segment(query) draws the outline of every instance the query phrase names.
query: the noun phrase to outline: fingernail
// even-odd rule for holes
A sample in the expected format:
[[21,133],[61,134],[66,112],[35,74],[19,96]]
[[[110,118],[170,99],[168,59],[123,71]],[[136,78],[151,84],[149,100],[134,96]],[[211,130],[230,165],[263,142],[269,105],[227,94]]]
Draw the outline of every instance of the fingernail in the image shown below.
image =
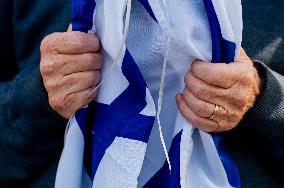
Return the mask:
[[181,92],[180,94],[179,92],[176,96],[177,99],[180,99],[182,96]]

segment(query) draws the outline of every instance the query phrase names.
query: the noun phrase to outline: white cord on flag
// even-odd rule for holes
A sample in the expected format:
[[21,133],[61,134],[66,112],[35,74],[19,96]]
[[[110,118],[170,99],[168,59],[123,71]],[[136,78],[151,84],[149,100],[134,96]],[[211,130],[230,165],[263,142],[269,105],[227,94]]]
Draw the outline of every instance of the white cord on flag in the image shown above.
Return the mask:
[[168,14],[168,10],[167,5],[165,0],[163,0],[163,3],[166,10],[166,13],[165,17],[167,22],[165,24],[164,30],[167,35],[167,43],[164,58],[162,69],[160,84],[159,94],[158,101],[157,117],[157,121],[158,125],[160,138],[166,158],[168,165],[170,173],[172,169],[168,151],[167,150],[163,134],[162,129],[160,118],[160,114],[161,114],[164,91],[164,87],[166,74],[166,68],[168,59],[170,44],[170,31]]
[[161,76],[160,86],[159,93],[158,103],[157,116],[157,120],[159,131],[160,138],[163,148],[166,158],[168,165],[170,173],[171,171],[171,164],[168,152],[166,146],[162,130],[161,124],[160,117],[162,106],[163,97],[164,91],[164,85],[166,72],[166,68],[168,59],[169,49],[170,43],[170,39],[168,36],[167,42],[167,46],[165,54],[164,59]]
[[[114,62],[110,68],[107,72],[105,76],[106,79],[114,70],[117,65],[118,67],[119,60],[120,60],[123,53],[124,48],[128,32],[129,28],[130,19],[132,3],[132,0],[127,0],[127,7],[125,21],[125,25],[123,33],[123,38],[120,47],[116,56]],[[102,85],[105,79],[102,79],[100,83],[94,88],[93,93]]]

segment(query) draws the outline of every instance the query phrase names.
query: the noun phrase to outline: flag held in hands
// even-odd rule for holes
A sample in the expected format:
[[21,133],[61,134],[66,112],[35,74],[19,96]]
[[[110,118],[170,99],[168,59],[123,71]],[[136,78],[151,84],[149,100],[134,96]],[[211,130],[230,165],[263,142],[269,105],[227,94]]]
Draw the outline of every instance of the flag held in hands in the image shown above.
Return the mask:
[[[229,155],[221,145],[222,135],[218,134],[211,135],[196,129],[180,115],[175,105],[171,105],[170,100],[166,100],[173,90],[183,90],[183,79],[185,67],[190,68],[189,62],[178,65],[183,68],[177,68],[173,62],[183,62],[186,57],[191,57],[212,62],[232,62],[236,60],[241,46],[242,21],[241,0],[98,0],[73,0],[72,30],[77,31],[95,33],[101,41],[104,58],[104,67],[102,71],[102,83],[99,88],[99,93],[95,100],[82,109],[78,110],[70,120],[64,147],[58,167],[55,184],[55,188],[89,188],[93,188],[163,187],[240,187],[240,180],[237,169]],[[165,72],[164,87],[164,103],[162,112],[160,117],[163,133],[160,139],[156,115],[161,105],[155,103],[157,98],[163,98],[158,92],[159,88],[156,81],[160,82],[161,74],[151,74],[157,72],[162,72],[162,67],[156,65],[164,62],[170,66]],[[171,76],[169,68],[175,69],[176,79],[170,82],[166,77]],[[196,28],[204,31],[193,35],[184,35],[184,31],[189,33]],[[166,152],[169,156],[168,161],[164,155],[162,143],[170,149]],[[157,50],[149,50],[154,47],[150,44],[156,44]],[[175,82],[173,89],[169,86]],[[186,53],[180,53],[184,48]],[[189,20],[189,24],[182,24]],[[143,65],[147,62],[147,69]],[[158,40],[160,36],[164,40]]]

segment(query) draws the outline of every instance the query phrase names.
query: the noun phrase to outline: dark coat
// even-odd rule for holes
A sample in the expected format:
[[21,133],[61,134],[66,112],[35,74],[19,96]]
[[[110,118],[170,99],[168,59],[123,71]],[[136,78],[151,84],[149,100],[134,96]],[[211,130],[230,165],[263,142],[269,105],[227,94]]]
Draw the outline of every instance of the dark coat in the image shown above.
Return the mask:
[[[57,165],[63,145],[63,138],[66,121],[57,115],[49,106],[46,92],[43,86],[39,70],[39,64],[40,60],[39,49],[40,42],[44,36],[55,31],[65,31],[70,21],[71,9],[71,0],[0,0],[0,181],[13,182],[11,187],[53,187]],[[224,145],[230,152],[233,159],[237,165],[242,179],[242,187],[274,187],[283,187],[284,135],[284,75],[284,44],[282,40],[284,36],[284,2],[280,0],[265,0],[259,1],[243,0],[244,14],[244,46],[251,58],[256,58],[262,61],[274,70],[274,72],[262,63],[257,63],[260,75],[265,81],[265,86],[253,109],[249,111],[238,127],[225,135]]]
[[284,2],[281,0],[263,0],[259,1],[243,0],[244,31],[243,36],[243,46],[251,58],[260,60],[270,67],[270,68],[261,63],[256,62],[261,77],[266,81],[261,95],[258,99],[252,110],[248,112],[243,120],[236,129],[226,134],[224,144],[237,164],[242,181],[242,187],[261,188],[273,188],[284,187],[284,94],[284,13]]
[[44,182],[41,187],[53,187],[54,175],[56,168],[56,163],[59,158],[63,144],[63,137],[66,121],[60,117],[49,107],[47,96],[42,83],[39,70],[40,54],[39,49],[40,43],[44,36],[56,31],[66,31],[70,22],[71,8],[71,1],[67,0],[0,0],[0,181],[6,181],[21,182],[19,186],[13,187],[23,187],[27,184]]

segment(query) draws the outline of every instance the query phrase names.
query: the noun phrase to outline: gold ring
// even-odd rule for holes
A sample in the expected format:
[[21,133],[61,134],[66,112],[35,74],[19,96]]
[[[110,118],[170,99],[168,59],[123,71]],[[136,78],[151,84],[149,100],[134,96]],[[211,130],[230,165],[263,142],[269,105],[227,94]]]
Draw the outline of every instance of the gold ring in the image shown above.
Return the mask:
[[214,121],[214,119],[216,116],[216,114],[220,107],[216,104],[215,103],[215,107],[213,112],[210,118],[209,119]]

